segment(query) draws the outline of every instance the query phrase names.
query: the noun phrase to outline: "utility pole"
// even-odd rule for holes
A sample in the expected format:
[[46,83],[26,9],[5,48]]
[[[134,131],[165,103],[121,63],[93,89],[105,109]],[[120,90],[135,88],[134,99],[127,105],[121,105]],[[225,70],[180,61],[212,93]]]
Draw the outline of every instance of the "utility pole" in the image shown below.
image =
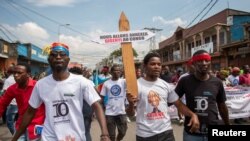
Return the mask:
[[70,24],[62,24],[58,25],[58,42],[60,42],[60,30],[62,26],[67,27],[65,26],[70,26]]
[[[151,50],[155,50],[157,46],[156,43],[156,36],[152,36],[154,37],[150,38],[150,43],[149,48],[150,52]],[[148,30],[154,33],[162,31],[164,29],[150,28],[145,27],[145,28],[143,29]]]

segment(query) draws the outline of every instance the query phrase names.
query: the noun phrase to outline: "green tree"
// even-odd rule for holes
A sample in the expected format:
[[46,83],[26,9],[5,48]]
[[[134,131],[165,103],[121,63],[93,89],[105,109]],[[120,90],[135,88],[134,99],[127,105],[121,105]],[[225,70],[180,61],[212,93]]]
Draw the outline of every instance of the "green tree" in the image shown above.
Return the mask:
[[[120,48],[118,49],[117,49],[110,53],[109,58],[112,58],[114,56],[115,57],[122,56],[122,49]],[[138,54],[134,48],[132,48],[134,57],[137,57],[138,55]]]

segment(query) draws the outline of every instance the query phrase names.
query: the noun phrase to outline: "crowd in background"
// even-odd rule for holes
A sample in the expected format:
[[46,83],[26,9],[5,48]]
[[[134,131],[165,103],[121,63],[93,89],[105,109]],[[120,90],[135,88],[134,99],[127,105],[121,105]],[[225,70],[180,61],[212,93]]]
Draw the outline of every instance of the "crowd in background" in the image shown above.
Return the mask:
[[[224,87],[232,87],[240,85],[245,86],[250,86],[250,70],[248,65],[245,65],[241,67],[227,67],[229,68],[214,71],[210,70],[210,75],[219,78],[222,82]],[[85,67],[82,68],[76,67],[69,68],[69,72],[79,75],[81,75],[86,78],[92,81],[99,94],[103,90],[102,85],[103,87],[104,82],[112,78],[112,72],[108,66],[104,66],[101,70],[93,70],[89,68]],[[160,78],[169,83],[176,85],[182,77],[193,73],[194,71],[191,64],[187,62],[187,69],[185,72],[183,68],[178,68],[174,70],[170,70],[168,66],[162,66],[162,70],[160,76]],[[91,107],[89,107],[90,110],[84,113],[89,116],[85,117],[85,125],[86,137],[88,141],[91,141],[90,132],[91,122],[93,118],[93,111],[91,111]],[[6,80],[12,75],[11,71],[14,71],[9,69],[7,71],[1,74],[0,83],[1,94],[5,93],[3,87]],[[49,75],[49,72],[42,72],[30,77],[35,80],[39,80],[48,75]],[[140,77],[145,77],[145,73],[141,67],[136,68],[136,75],[137,79],[142,78]],[[116,76],[124,80],[124,76],[122,66],[118,66],[120,74]],[[239,124],[247,121],[242,118],[240,119],[235,119],[234,122]],[[105,91],[102,95],[103,101],[104,108],[107,104],[107,98],[105,101]],[[120,138],[121,139],[123,138],[126,132],[127,125],[124,125],[123,133]],[[182,126],[184,120],[182,115],[179,115],[180,123]],[[11,133],[14,134],[13,125],[8,127]],[[4,123],[6,120],[6,116],[8,119],[8,114],[3,113],[7,115],[2,117]],[[17,119],[17,112],[15,112],[16,116],[12,120]],[[126,96],[124,96],[124,102],[126,100]],[[126,112],[124,111],[121,113],[126,114]],[[11,65],[10,68],[14,68]],[[128,120],[125,122],[129,122],[129,118]],[[124,104],[126,107],[126,102]],[[90,113],[89,115],[85,113]],[[11,123],[14,124],[14,122]]]

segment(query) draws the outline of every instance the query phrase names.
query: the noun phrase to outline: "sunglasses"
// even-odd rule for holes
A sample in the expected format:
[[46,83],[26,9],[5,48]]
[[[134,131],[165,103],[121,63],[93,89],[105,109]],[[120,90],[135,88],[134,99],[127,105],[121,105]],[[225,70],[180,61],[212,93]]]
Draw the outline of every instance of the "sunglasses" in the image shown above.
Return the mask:
[[52,52],[51,51],[50,56],[55,57],[57,57],[59,55],[61,57],[66,57],[68,55],[64,52]]

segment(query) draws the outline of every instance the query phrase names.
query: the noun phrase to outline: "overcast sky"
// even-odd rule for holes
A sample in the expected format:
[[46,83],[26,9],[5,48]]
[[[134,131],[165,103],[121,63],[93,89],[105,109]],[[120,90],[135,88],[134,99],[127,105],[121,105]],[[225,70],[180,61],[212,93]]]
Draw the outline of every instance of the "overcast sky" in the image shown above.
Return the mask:
[[[162,29],[161,32],[156,33],[156,40],[157,44],[171,35],[175,31],[177,26],[187,27],[190,23],[195,24],[200,20],[204,19],[221,11],[228,7],[232,9],[246,11],[250,12],[250,0],[220,0],[215,4],[216,0],[0,0],[0,37],[8,41],[15,41],[19,40],[23,43],[31,43],[42,48],[42,47],[58,40],[60,33],[60,41],[70,45],[71,60],[75,62],[77,61],[89,67],[94,68],[96,63],[100,61],[103,58],[108,56],[113,50],[118,49],[121,45],[102,45],[91,42],[91,40],[104,33],[117,32],[118,30],[118,23],[121,12],[124,11],[130,23],[130,30],[140,30],[144,28],[153,28]],[[133,43],[133,46],[139,54],[141,59],[149,49],[149,41]],[[202,14],[195,20],[194,19],[208,4],[208,6]],[[208,11],[204,18],[201,17]],[[215,3],[213,7],[211,5]]]

